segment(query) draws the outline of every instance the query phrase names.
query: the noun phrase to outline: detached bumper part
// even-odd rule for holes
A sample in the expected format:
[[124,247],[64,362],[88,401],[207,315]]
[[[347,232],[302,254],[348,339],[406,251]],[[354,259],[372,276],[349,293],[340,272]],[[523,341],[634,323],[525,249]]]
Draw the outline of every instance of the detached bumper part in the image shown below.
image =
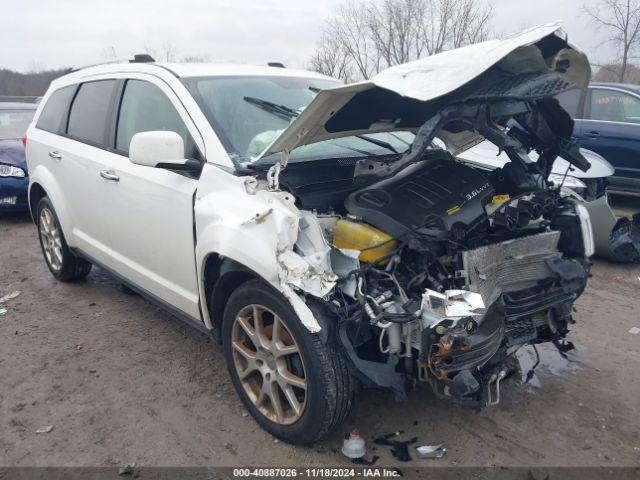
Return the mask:
[[623,218],[619,219],[610,235],[610,246],[613,253],[620,259],[626,261],[640,261],[640,213],[636,213],[631,220],[628,218]]

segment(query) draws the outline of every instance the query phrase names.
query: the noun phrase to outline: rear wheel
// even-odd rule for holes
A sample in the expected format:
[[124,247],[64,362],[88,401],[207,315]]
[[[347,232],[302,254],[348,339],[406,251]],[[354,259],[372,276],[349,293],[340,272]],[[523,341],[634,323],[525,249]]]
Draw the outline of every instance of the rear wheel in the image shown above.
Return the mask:
[[330,346],[322,342],[319,335],[310,333],[302,324],[287,302],[269,286],[257,279],[242,285],[231,295],[225,311],[223,327],[223,339],[227,364],[234,385],[246,408],[263,428],[275,436],[289,443],[310,443],[316,441],[344,420],[349,411],[352,400],[352,381],[341,355]]
[[60,281],[71,281],[83,278],[87,276],[91,270],[92,264],[74,255],[68,247],[56,214],[52,204],[46,195],[39,202],[37,208],[37,224],[40,242],[46,264],[53,275]]

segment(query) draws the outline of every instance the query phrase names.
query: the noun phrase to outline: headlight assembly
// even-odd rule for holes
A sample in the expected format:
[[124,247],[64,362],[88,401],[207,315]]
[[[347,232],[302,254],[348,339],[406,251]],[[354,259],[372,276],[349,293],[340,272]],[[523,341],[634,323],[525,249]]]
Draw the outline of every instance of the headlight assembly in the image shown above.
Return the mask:
[[21,168],[15,166],[0,164],[0,177],[9,177],[24,178],[26,175],[25,171]]

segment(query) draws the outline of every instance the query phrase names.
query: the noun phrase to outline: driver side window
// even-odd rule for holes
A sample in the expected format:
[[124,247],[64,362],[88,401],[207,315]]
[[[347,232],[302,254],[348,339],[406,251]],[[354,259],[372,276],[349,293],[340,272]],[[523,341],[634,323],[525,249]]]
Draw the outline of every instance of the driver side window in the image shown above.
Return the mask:
[[149,82],[140,80],[128,80],[125,86],[120,107],[116,133],[116,150],[128,154],[131,139],[137,133],[151,131],[172,131],[177,133],[184,139],[186,158],[199,158],[195,144],[191,138],[187,128],[173,105],[161,89]]

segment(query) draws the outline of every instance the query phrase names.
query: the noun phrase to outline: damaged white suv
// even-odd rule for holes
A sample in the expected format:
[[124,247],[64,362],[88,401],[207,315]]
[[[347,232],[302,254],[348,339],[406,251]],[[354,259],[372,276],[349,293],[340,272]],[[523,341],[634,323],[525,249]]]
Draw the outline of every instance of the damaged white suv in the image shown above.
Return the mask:
[[[562,351],[572,348],[565,338],[572,320],[572,304],[585,288],[593,246],[589,216],[581,205],[559,193],[561,186],[547,180],[557,154],[583,170],[590,167],[571,138],[572,120],[554,98],[560,91],[587,84],[590,74],[588,59],[569,44],[557,25],[545,25],[508,39],[478,44],[386,70],[370,81],[347,85],[314,73],[263,67],[145,63],[146,59],[81,69],[53,82],[28,131],[26,145],[30,176],[30,204],[47,265],[55,277],[65,282],[85,277],[95,263],[126,284],[222,342],[231,379],[246,408],[265,429],[287,442],[308,443],[320,438],[347,417],[356,385],[391,388],[400,399],[422,381],[441,397],[476,408],[499,402],[499,382],[510,373],[512,355],[523,345],[552,341]],[[458,161],[455,155],[487,138],[508,154],[511,162],[489,173]]]

